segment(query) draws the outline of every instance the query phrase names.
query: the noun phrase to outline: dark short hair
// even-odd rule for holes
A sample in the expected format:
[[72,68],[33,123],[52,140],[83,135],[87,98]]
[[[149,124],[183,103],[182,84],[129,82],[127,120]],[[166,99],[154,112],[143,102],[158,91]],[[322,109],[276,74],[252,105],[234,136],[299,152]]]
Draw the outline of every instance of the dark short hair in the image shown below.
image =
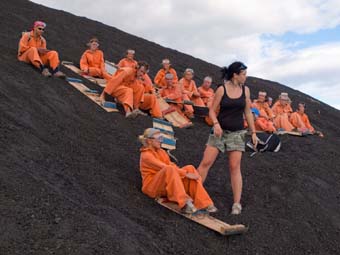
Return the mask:
[[144,66],[146,70],[149,70],[149,64],[147,62],[143,61],[138,61],[137,68],[138,69]]
[[234,62],[227,67],[223,67],[221,70],[222,75],[222,79],[226,80],[230,80],[232,79],[234,74],[240,74],[241,72],[242,71],[247,69],[247,66],[241,62],[237,61],[238,62]]

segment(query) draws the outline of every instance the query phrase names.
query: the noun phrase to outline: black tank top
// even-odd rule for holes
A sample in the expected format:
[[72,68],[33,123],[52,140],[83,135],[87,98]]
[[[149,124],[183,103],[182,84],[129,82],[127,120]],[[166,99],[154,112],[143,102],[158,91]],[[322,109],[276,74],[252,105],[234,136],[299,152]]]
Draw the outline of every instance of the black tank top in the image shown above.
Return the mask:
[[226,90],[225,85],[223,85],[224,90],[224,94],[221,100],[220,105],[220,111],[217,119],[218,119],[222,129],[228,131],[234,131],[243,130],[244,128],[244,122],[243,117],[244,109],[246,104],[245,93],[245,88],[243,84],[242,89],[242,93],[240,97],[235,99],[228,97]]

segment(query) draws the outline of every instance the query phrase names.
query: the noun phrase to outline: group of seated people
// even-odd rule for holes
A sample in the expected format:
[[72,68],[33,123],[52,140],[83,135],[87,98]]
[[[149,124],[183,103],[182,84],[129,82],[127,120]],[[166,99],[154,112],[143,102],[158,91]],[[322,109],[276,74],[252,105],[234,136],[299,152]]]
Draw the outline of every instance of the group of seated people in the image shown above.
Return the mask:
[[[118,70],[111,76],[105,69],[104,53],[99,49],[99,40],[94,37],[87,44],[88,48],[80,58],[80,68],[84,74],[105,79],[108,83],[99,98],[103,103],[106,99],[106,95],[110,95],[123,105],[126,117],[133,118],[139,115],[144,115],[147,110],[155,119],[163,117],[157,97],[161,97],[167,101],[171,107],[177,111],[184,117],[190,119],[194,117],[194,106],[203,107],[210,107],[214,97],[214,91],[211,87],[212,83],[212,77],[206,75],[201,86],[197,88],[194,78],[194,70],[188,67],[184,72],[183,77],[179,80],[176,70],[172,67],[169,59],[163,59],[161,68],[152,81],[148,74],[149,66],[146,62],[136,62],[135,57],[135,50],[127,49],[125,58],[121,59],[116,66]],[[252,104],[255,120],[256,130],[260,131],[273,132],[282,130],[287,131],[297,130],[303,132],[315,132],[309,121],[308,117],[305,113],[305,103],[299,103],[297,111],[293,112],[290,100],[287,93],[281,93],[278,100],[272,106],[272,100],[264,91],[260,91],[256,100]],[[31,32],[24,32],[19,43],[18,60],[33,64],[45,76],[66,77],[59,69],[59,57],[56,51],[47,49],[45,39],[42,35],[47,25],[41,21],[35,21]],[[205,119],[208,124],[213,125],[208,115]]]
[[281,93],[277,101],[272,105],[272,98],[268,97],[266,91],[259,91],[257,99],[252,102],[252,110],[255,122],[255,127],[257,131],[263,131],[272,133],[278,131],[296,131],[304,133],[309,133],[314,134],[315,130],[311,124],[307,115],[305,112],[305,103],[301,102],[298,103],[298,107],[294,113],[291,105],[291,101],[287,93]]

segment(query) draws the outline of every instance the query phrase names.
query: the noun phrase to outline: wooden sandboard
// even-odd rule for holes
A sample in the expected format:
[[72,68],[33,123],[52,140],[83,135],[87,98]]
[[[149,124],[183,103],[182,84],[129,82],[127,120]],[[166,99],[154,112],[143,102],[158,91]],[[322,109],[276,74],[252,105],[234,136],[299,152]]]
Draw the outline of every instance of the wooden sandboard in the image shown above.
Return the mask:
[[233,225],[228,224],[222,221],[217,219],[206,213],[185,214],[180,212],[180,209],[179,209],[177,204],[169,201],[165,198],[159,198],[155,201],[164,207],[169,209],[174,212],[183,216],[195,222],[221,234],[222,235],[230,235],[241,234],[247,232],[248,228],[245,226],[241,224]]
[[62,61],[62,65],[81,76],[94,83],[102,87],[105,87],[106,85],[106,81],[105,79],[97,78],[87,75],[83,74],[83,72],[71,62],[67,61]]
[[275,133],[275,134],[280,135],[284,135],[286,134],[294,136],[299,136],[301,137],[306,135],[301,132],[295,131],[278,131],[276,132]]
[[153,118],[153,128],[160,130],[164,139],[161,145],[161,147],[168,150],[172,150],[176,149],[176,140],[174,136],[174,132],[173,129],[172,124],[166,121],[161,119]]
[[194,112],[195,116],[204,117],[209,116],[209,108],[207,107],[195,106],[194,104],[193,109],[194,107]]
[[173,126],[181,128],[186,128],[192,126],[192,123],[187,119],[175,110],[170,112],[166,112],[170,109],[170,105],[162,98],[160,97],[156,100],[158,100],[160,107],[160,108],[162,112],[165,112],[164,117],[167,120],[172,123]]
[[118,109],[111,108],[105,107],[102,105],[99,99],[99,94],[95,93],[82,83],[78,81],[68,81],[72,86],[78,90],[87,97],[98,105],[103,109],[108,112],[118,112]]

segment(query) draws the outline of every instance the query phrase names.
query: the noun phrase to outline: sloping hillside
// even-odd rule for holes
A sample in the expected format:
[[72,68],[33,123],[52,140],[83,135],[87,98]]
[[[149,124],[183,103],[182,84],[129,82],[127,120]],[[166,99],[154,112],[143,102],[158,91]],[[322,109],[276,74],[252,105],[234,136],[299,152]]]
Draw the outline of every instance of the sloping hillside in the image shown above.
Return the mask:
[[[264,88],[274,97],[282,91],[287,91],[295,103],[301,99],[307,103],[312,122],[325,133],[325,138],[313,137],[304,138],[284,137],[282,151],[276,154],[263,154],[251,159],[247,153],[243,158],[244,192],[243,196],[244,212],[240,217],[230,217],[229,212],[232,202],[226,158],[221,155],[213,167],[206,183],[207,188],[220,211],[217,217],[228,222],[239,222],[250,226],[250,231],[245,235],[226,238],[182,218],[159,206],[140,192],[141,185],[138,167],[139,159],[139,145],[136,138],[146,127],[151,127],[151,118],[139,118],[135,120],[126,120],[122,114],[107,114],[62,80],[44,78],[29,66],[16,60],[17,45],[21,32],[29,27],[34,20],[43,18],[48,24],[46,36],[49,48],[55,48],[60,52],[61,58],[77,62],[89,37],[95,35],[100,38],[102,47],[108,59],[117,61],[126,48],[131,47],[137,49],[138,57],[151,63],[151,75],[155,74],[163,57],[170,57],[180,73],[187,66],[193,67],[198,75],[197,81],[207,74],[218,75],[218,67],[195,58],[141,39],[100,23],[21,0],[0,2],[1,31],[0,52],[2,59],[0,66],[0,198],[0,254],[219,254],[340,254],[340,224],[340,112],[299,92],[279,84],[251,77],[247,80],[253,94]],[[209,130],[200,119],[195,119],[195,128],[188,130],[175,129],[179,147],[174,153],[181,163],[198,165],[200,161]],[[94,84],[86,83],[90,87],[98,89]],[[68,70],[62,70],[73,76]]]

